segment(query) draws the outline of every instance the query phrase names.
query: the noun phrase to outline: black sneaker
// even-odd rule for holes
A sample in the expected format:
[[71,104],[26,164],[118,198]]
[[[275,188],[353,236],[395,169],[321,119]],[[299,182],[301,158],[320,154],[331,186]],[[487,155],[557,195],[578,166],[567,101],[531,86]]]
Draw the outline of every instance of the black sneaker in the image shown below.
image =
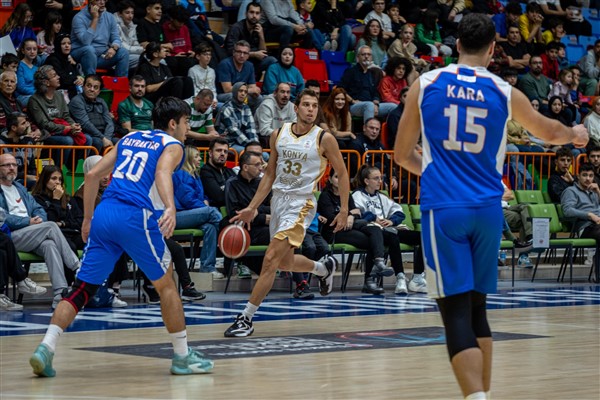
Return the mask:
[[160,297],[158,293],[155,288],[151,285],[147,285],[145,284],[141,286],[148,297],[148,303],[151,304],[159,304],[160,302]]
[[394,275],[394,269],[391,267],[387,266],[383,259],[376,259],[374,262],[373,268],[372,269],[371,276],[380,277],[378,276],[389,277]]
[[298,299],[305,300],[309,300],[314,299],[314,295],[315,294],[311,293],[310,288],[306,281],[302,281],[300,284],[298,284],[295,290],[293,297]]
[[242,314],[238,314],[234,323],[225,331],[224,336],[227,337],[246,337],[251,335],[254,330],[252,325],[252,321],[248,319]]
[[324,264],[328,271],[328,275],[318,277],[319,279],[319,288],[321,296],[327,296],[332,291],[333,287],[333,280],[335,271],[337,267],[337,261],[333,256],[328,256],[323,264]]
[[363,289],[362,287],[362,292],[365,293],[376,295],[381,295],[385,293],[384,289],[377,284],[376,280],[372,277],[368,277],[364,284]]
[[181,299],[185,301],[187,301],[202,300],[206,298],[206,295],[202,293],[197,291],[194,287],[193,283],[188,286],[188,287],[184,288],[181,295]]

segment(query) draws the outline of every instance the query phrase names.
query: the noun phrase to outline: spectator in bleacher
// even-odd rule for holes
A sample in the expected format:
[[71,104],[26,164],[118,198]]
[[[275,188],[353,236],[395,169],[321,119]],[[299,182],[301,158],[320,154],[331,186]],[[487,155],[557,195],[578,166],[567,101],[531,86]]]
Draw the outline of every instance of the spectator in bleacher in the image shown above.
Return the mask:
[[[387,123],[387,143],[383,143],[387,149],[393,149],[395,144],[395,139],[397,134],[398,128],[399,123],[403,112],[407,94],[409,87],[402,88],[400,95],[400,102],[394,110],[388,114],[386,121]],[[417,148],[420,150],[420,147]]]
[[357,48],[364,46],[368,46],[372,52],[372,59],[374,66],[381,67],[387,59],[387,48],[379,20],[371,19],[365,26],[363,34],[357,43]]
[[349,104],[346,91],[340,87],[335,87],[326,100],[322,108],[323,115],[327,126],[327,130],[334,135],[338,143],[339,149],[348,149],[352,140],[356,139],[356,135],[352,131],[352,118],[349,109]]
[[[320,106],[317,112],[317,117],[314,124],[325,130],[329,132],[329,128],[325,120],[322,106],[321,108]],[[313,79],[305,81],[305,89],[309,89],[315,92],[316,96],[320,99],[320,86],[319,82]]]
[[291,100],[291,87],[287,82],[282,82],[277,84],[273,93],[266,96],[261,104],[257,109],[254,115],[257,127],[259,137],[262,143],[268,143],[272,133],[282,127],[284,123],[291,122],[296,122],[297,118],[293,103]]
[[337,51],[345,54],[350,49],[354,48],[355,37],[352,33],[351,27],[347,24],[344,16],[337,6],[337,0],[317,0],[311,14],[316,29],[320,30],[330,42],[337,41]]
[[249,60],[254,66],[255,72],[259,79],[261,74],[272,64],[277,62],[276,58],[268,55],[266,45],[263,26],[260,24],[261,12],[261,5],[254,1],[248,4],[245,11],[245,19],[240,20],[229,27],[225,41],[224,47],[228,55],[232,56],[234,52],[235,44],[241,41],[246,41],[250,46]]
[[219,223],[222,218],[219,209],[209,205],[208,198],[205,194],[199,175],[201,157],[197,148],[186,145],[184,161],[182,167],[173,173],[174,196],[176,208],[176,229],[201,229],[204,233],[202,238],[203,242],[200,255],[201,266],[200,271],[211,273],[216,280],[224,277],[216,269],[217,236],[219,231]]
[[530,100],[537,99],[540,103],[540,107],[543,109],[547,108],[548,100],[548,95],[550,92],[550,88],[551,82],[548,77],[544,76],[542,73],[543,62],[540,56],[532,56],[529,60],[529,72],[522,76],[519,80],[517,86]]
[[[548,108],[542,113],[549,118],[558,120],[560,122],[564,125],[569,126],[573,126],[573,116],[570,110],[566,109],[562,98],[558,96],[550,96],[548,103]],[[579,154],[578,151],[575,155]]]
[[140,75],[134,75],[129,83],[130,89],[130,95],[118,105],[118,115],[120,126],[129,132],[133,132],[143,130],[152,130],[152,115],[153,103],[149,100],[145,98],[146,88],[146,83],[144,78]]
[[0,36],[4,36],[9,35],[15,49],[18,49],[26,39],[31,39],[36,40],[36,36],[31,26],[33,15],[31,8],[25,3],[21,3],[17,5],[0,31]]
[[551,42],[546,45],[545,53],[541,54],[540,56],[543,62],[542,67],[542,74],[549,78],[554,82],[558,80],[559,71],[558,56],[558,50],[559,46],[557,42]]
[[118,142],[119,138],[114,136],[115,130],[113,119],[111,116],[109,108],[105,101],[99,97],[102,85],[102,81],[98,75],[93,74],[86,77],[84,82],[83,93],[79,94],[72,98],[69,104],[69,109],[72,116],[75,121],[80,124],[83,131],[92,137],[92,144],[98,151],[101,155],[104,148],[112,146]]
[[[7,119],[10,114],[14,112],[23,112],[23,108],[18,103],[15,96],[15,92],[17,83],[17,76],[15,72],[7,70],[0,74],[0,134],[5,134],[9,129],[7,125]],[[40,140],[42,135],[38,128],[34,126],[27,135],[33,140],[36,141]]]
[[79,93],[83,91],[83,86],[84,78],[80,73],[77,67],[77,64],[71,55],[71,39],[69,34],[65,33],[60,33],[55,39],[55,51],[46,59],[45,64],[53,67],[60,77],[60,85],[59,89],[66,90],[70,98],[74,97]]
[[178,64],[185,69],[186,75],[189,69],[196,64],[191,36],[187,25],[189,21],[189,14],[185,8],[179,4],[168,9],[168,15],[170,19],[164,22],[162,26],[166,41],[172,44],[171,55],[175,56],[178,60]]
[[439,12],[439,25],[441,26],[443,33],[443,37],[451,36],[455,37],[458,25],[458,17],[462,17],[463,12],[466,8],[466,4],[465,0],[429,0],[428,4],[428,8],[433,9]]
[[32,21],[32,26],[37,27],[43,26],[47,16],[52,11],[60,13],[62,17],[63,26],[62,29],[66,32],[71,32],[71,23],[74,13],[73,3],[72,0],[26,0],[32,10],[35,10]]
[[564,69],[559,72],[558,80],[552,84],[552,88],[549,94],[549,98],[556,96],[560,97],[563,101],[564,104],[570,111],[575,118],[576,122],[580,117],[577,108],[571,96],[571,87],[573,83],[573,74],[571,70],[568,69]]
[[62,291],[68,287],[63,265],[75,272],[80,266],[80,261],[70,247],[56,223],[47,221],[46,212],[27,191],[22,185],[15,181],[17,174],[17,162],[11,154],[0,154],[0,207],[7,211],[5,223],[11,231],[11,238],[17,250],[24,252],[33,252],[43,257],[48,269],[48,272],[54,295],[52,306],[55,307],[62,298]]
[[562,193],[567,188],[573,185],[576,180],[570,171],[573,160],[572,151],[567,147],[560,147],[556,152],[554,160],[554,168],[548,181],[548,193],[553,203],[560,203]]
[[431,51],[430,55],[434,57],[443,56],[452,56],[452,49],[448,46],[442,43],[442,39],[438,25],[439,21],[439,12],[435,9],[428,9],[423,15],[421,23],[417,24],[415,32],[416,41],[427,45]]
[[[395,38],[398,36],[403,25],[406,24],[406,20],[401,16],[398,4],[392,3],[387,7],[386,14],[390,17],[391,21],[392,30],[395,34]],[[392,41],[388,41],[388,44],[391,44]]]
[[[520,267],[530,268],[533,266],[531,261],[527,252],[522,251],[527,247],[531,248],[532,242],[532,223],[530,219],[526,204],[517,204],[509,205],[509,201],[515,200],[515,193],[502,182],[504,188],[504,192],[501,201],[504,220],[504,225],[503,236],[514,243],[515,248],[519,249],[520,253],[517,264]],[[512,231],[519,231],[520,240],[515,238]]]
[[216,72],[209,66],[212,56],[211,47],[206,43],[202,42],[194,48],[195,57],[198,63],[198,64],[189,69],[188,76],[192,79],[194,86],[194,93],[198,93],[203,89],[209,89],[213,94],[213,108],[216,109],[217,105]]
[[419,22],[422,13],[423,5],[423,0],[405,0],[397,3],[399,7],[400,14],[406,19],[407,23],[411,24],[415,24]]
[[312,48],[313,46],[311,34],[302,21],[289,0],[273,0],[261,2],[262,9],[263,14],[261,19],[261,23],[265,32],[265,40],[268,42],[278,42],[281,48],[288,47],[292,41],[300,41],[300,47],[305,48]]
[[581,92],[586,96],[598,95],[600,92],[600,39],[594,42],[594,47],[587,52],[578,63],[582,71],[580,86]]
[[140,62],[136,73],[143,77],[146,83],[146,98],[155,104],[161,97],[172,96],[182,99],[186,99],[192,96],[194,87],[192,79],[186,75],[184,76],[174,76],[169,66],[161,62],[166,58],[168,49],[156,42],[151,42],[146,45],[145,54],[140,58]]
[[595,181],[595,170],[593,165],[587,162],[580,165],[577,182],[564,190],[561,196],[561,204],[565,218],[578,218],[575,228],[581,238],[591,238],[600,241],[600,188]]
[[248,86],[242,82],[236,82],[232,88],[232,98],[222,106],[217,116],[216,121],[217,129],[221,135],[227,138],[230,147],[241,153],[247,143],[258,139],[255,121],[250,108],[245,102],[248,96]]
[[229,146],[227,138],[216,138],[209,145],[208,160],[202,167],[200,173],[203,187],[212,207],[220,207],[225,206],[225,184],[228,179],[236,175],[232,169],[226,167],[226,164],[229,151]]
[[576,4],[572,2],[567,6],[566,10],[561,7],[561,0],[532,0],[540,5],[543,15],[549,19],[553,17],[565,19],[564,26],[567,34],[589,36],[591,35],[591,24],[583,18],[581,10]]
[[532,48],[535,48],[534,54],[539,54],[540,46],[535,44],[543,44],[542,31],[542,23],[544,19],[540,5],[533,2],[527,4],[525,12],[519,18],[519,29],[522,37],[525,43],[532,44]]
[[590,138],[594,139],[597,143],[600,143],[600,97],[596,97],[591,104],[591,110],[586,117],[583,122],[584,125],[588,130]]
[[494,47],[492,57],[488,66],[487,70],[499,76],[504,69],[509,67],[509,60],[508,56],[504,50],[504,48],[499,44]]
[[429,65],[426,61],[416,56],[416,53],[420,53],[424,55],[428,55],[431,53],[431,49],[427,45],[420,43],[414,41],[414,28],[409,24],[404,24],[399,32],[399,38],[392,42],[387,52],[389,57],[403,57],[409,59],[415,68],[415,70],[422,71],[426,71]]
[[502,42],[507,41],[508,35],[508,31],[511,26],[518,26],[519,22],[519,18],[522,14],[522,10],[520,4],[516,2],[510,2],[505,6],[504,12],[493,15],[492,19],[495,25],[496,31],[496,40],[497,44]]
[[[5,129],[0,134],[0,145],[4,144],[9,145],[34,145],[41,135],[39,129],[33,132],[27,117],[24,113],[17,111],[6,114],[5,121]],[[37,173],[35,160],[36,152],[33,148],[6,148],[3,152],[12,154],[18,162],[18,171],[17,178],[19,182],[30,188],[34,185],[37,179]],[[2,75],[0,75],[0,80],[2,79]],[[0,104],[2,100],[0,97]]]
[[365,29],[366,33],[370,21],[374,19],[379,21],[383,37],[386,43],[390,43],[395,39],[396,35],[395,31],[392,28],[392,23],[391,19],[385,12],[386,5],[384,0],[374,0],[372,4],[374,9],[366,15],[364,19]]
[[72,24],[72,57],[79,62],[85,75],[95,74],[97,68],[115,68],[115,76],[121,77],[128,75],[129,63],[129,53],[122,45],[116,20],[113,14],[106,12],[106,0],[90,0],[87,6],[74,16]]
[[252,63],[248,61],[250,50],[250,46],[248,42],[241,40],[235,44],[232,56],[225,59],[220,62],[217,69],[217,92],[219,93],[217,97],[218,101],[224,103],[232,100],[232,88],[235,83],[241,82],[247,84],[248,94],[248,103],[252,108],[256,108],[262,100],[260,93],[261,91],[256,84],[254,68]]
[[565,44],[561,42],[557,42],[558,46],[559,46],[557,54],[557,59],[559,66],[560,69],[564,69],[569,68],[570,64],[569,60],[566,56],[566,46]]
[[548,44],[555,41],[560,43],[561,38],[565,36],[565,32],[562,20],[557,18],[551,18],[548,23],[547,29],[542,33],[543,43]]
[[595,175],[595,179],[596,183],[600,184],[600,143],[594,140],[589,142],[586,148],[587,156],[588,160],[594,167]]
[[208,89],[201,89],[196,95],[184,101],[191,106],[190,128],[186,134],[186,144],[191,144],[197,147],[201,146],[203,147],[207,146],[209,142],[221,136],[214,127],[213,122],[213,111],[216,109],[215,104],[215,99],[212,91]]
[[52,11],[47,14],[44,29],[37,34],[37,42],[40,56],[41,56],[40,62],[43,63],[49,55],[53,53],[55,48],[54,45],[56,38],[62,29],[62,16],[58,12]]
[[182,0],[176,3],[183,6],[189,15],[189,20],[186,24],[190,30],[190,36],[207,41],[211,41],[215,42],[217,46],[221,46],[224,44],[224,40],[222,36],[211,29],[208,18],[206,8],[203,1],[199,0]]
[[2,71],[12,71],[16,74],[20,60],[17,56],[16,54],[10,53],[6,53],[2,55],[1,60],[1,65]]
[[300,17],[301,22],[307,29],[311,36],[313,47],[320,51],[323,50],[327,50],[336,51],[338,44],[337,40],[333,41],[329,41],[325,35],[318,29],[316,29],[311,15],[311,10],[315,3],[311,0],[297,0],[296,3],[297,9],[297,13]]
[[384,69],[386,75],[379,83],[378,89],[380,96],[382,102],[393,103],[396,105],[400,103],[400,96],[402,89],[409,86],[416,77],[411,75],[413,71],[412,63],[408,59],[400,57],[391,57],[388,61]]
[[[44,65],[35,73],[35,82],[36,92],[31,97],[28,103],[27,108],[32,121],[40,128],[45,137],[44,144],[66,146],[72,146],[76,145],[89,146],[93,143],[90,136],[82,132],[81,125],[75,122],[70,115],[69,109],[62,93],[57,91],[60,85],[60,78],[52,66]],[[61,165],[63,161],[67,162],[70,158],[71,150],[66,148],[62,153],[62,157],[56,150],[53,154],[56,165]]]
[[502,47],[508,58],[508,67],[521,71],[524,71],[529,65],[530,55],[527,44],[523,42],[518,26],[510,26],[507,30],[507,39],[499,44],[495,45]]
[[357,53],[357,63],[346,70],[341,79],[339,86],[345,89],[348,95],[347,99],[350,104],[350,111],[353,116],[361,116],[365,121],[376,116],[383,118],[396,106],[392,103],[380,103],[380,97],[377,88],[382,77],[382,72],[380,68],[372,68],[372,52],[370,47],[365,45],[358,48]]
[[290,87],[291,102],[293,102],[298,94],[303,90],[305,85],[303,76],[297,67],[293,65],[295,55],[291,47],[286,47],[281,49],[281,51],[278,62],[270,65],[264,77],[264,80],[262,88],[262,93],[267,94],[273,93],[279,83],[287,83]]
[[144,49],[140,44],[137,37],[137,25],[133,22],[135,5],[131,0],[123,0],[117,4],[117,11],[113,14],[116,20],[122,47],[128,51],[129,55],[129,70],[135,70],[138,65],[140,57],[144,51]]
[[34,73],[38,70],[37,53],[38,51],[36,39],[25,39],[18,51],[21,60],[17,69],[17,89],[16,87],[17,100],[22,107],[25,107],[31,95],[35,92],[34,81]]

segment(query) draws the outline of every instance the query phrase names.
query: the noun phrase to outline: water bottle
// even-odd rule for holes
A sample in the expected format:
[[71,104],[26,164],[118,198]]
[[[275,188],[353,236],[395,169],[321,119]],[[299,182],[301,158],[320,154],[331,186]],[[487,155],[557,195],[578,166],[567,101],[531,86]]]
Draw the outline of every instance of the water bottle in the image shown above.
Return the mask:
[[505,266],[506,264],[507,254],[505,250],[501,250],[500,253],[500,260],[502,264],[503,265]]

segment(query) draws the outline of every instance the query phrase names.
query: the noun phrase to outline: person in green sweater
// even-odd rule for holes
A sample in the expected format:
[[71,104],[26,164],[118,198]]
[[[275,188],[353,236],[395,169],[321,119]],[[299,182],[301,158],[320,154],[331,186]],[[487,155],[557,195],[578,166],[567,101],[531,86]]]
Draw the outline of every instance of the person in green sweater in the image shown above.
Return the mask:
[[428,9],[423,15],[421,23],[417,24],[415,34],[416,32],[416,41],[423,43],[429,46],[431,50],[431,56],[437,57],[438,56],[442,56],[446,57],[452,55],[452,49],[448,46],[443,44],[438,25],[439,17],[439,12],[434,9]]

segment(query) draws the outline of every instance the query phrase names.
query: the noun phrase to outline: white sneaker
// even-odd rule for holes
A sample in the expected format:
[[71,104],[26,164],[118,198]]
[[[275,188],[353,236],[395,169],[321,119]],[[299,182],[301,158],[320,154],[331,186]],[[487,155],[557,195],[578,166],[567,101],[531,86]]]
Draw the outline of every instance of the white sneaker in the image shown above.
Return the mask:
[[116,295],[113,299],[112,303],[112,307],[115,308],[124,308],[128,306],[127,302],[124,301],[119,299]]
[[424,275],[426,274],[422,273],[420,274],[413,274],[412,278],[408,285],[408,289],[412,292],[423,293],[427,293],[427,284]]
[[331,51],[335,52],[336,51],[338,47],[338,43],[337,40],[332,40],[331,43]]
[[213,279],[223,279],[226,277],[223,274],[216,270],[211,272]]
[[332,43],[330,41],[326,41],[323,45],[323,50],[330,51],[332,47]]
[[395,289],[395,294],[408,294],[408,292],[405,274],[403,273],[398,273],[396,277],[397,277],[397,281]]
[[0,308],[1,310],[10,311],[19,311],[23,310],[23,306],[20,304],[13,303],[6,295],[2,294],[0,294]]
[[17,283],[19,293],[24,294],[41,295],[46,293],[47,289],[38,285],[33,281],[29,278],[25,278],[24,280]]

